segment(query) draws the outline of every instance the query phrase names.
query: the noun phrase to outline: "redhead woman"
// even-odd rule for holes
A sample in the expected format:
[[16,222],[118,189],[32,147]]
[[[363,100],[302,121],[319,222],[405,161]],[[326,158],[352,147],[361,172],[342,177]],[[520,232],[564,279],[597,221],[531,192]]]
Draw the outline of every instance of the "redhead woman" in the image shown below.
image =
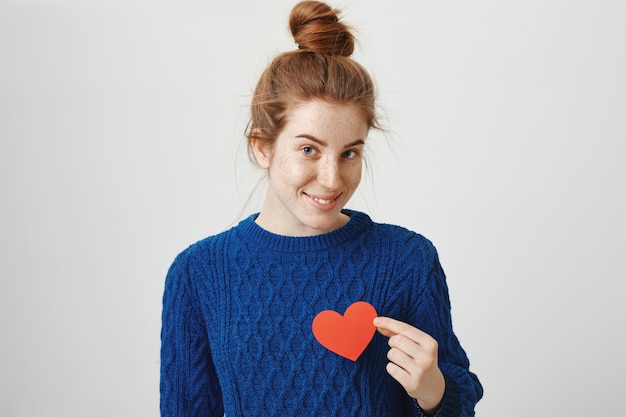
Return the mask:
[[354,47],[354,36],[333,8],[319,1],[303,1],[294,6],[288,22],[298,48],[277,56],[261,75],[252,98],[251,117],[246,133],[251,157],[267,174],[267,193],[262,209],[223,232],[194,243],[179,254],[168,271],[163,299],[161,364],[161,415],[165,417],[201,416],[228,417],[314,416],[335,417],[471,416],[484,391],[452,327],[451,311],[445,275],[433,244],[423,236],[404,227],[374,222],[367,214],[347,208],[360,182],[368,133],[378,127],[375,109],[375,88],[369,73],[351,57]]

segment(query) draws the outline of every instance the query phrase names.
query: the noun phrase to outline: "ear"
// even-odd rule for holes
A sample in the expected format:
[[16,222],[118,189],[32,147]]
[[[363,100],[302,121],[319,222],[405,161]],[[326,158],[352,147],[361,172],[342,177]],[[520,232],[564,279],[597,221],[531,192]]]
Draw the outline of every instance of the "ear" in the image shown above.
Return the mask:
[[257,136],[254,136],[249,139],[252,152],[253,152],[255,159],[261,168],[268,169],[270,165],[271,153],[271,147],[268,142],[258,138]]

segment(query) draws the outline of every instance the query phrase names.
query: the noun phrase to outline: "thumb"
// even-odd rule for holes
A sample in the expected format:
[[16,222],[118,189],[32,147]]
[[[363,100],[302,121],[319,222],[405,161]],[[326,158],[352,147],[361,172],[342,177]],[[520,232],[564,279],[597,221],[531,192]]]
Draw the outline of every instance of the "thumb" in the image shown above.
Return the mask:
[[390,337],[394,335],[395,333],[388,329],[387,328],[379,327],[381,320],[378,320],[378,318],[375,318],[373,322],[374,326],[376,327],[378,332],[387,337]]

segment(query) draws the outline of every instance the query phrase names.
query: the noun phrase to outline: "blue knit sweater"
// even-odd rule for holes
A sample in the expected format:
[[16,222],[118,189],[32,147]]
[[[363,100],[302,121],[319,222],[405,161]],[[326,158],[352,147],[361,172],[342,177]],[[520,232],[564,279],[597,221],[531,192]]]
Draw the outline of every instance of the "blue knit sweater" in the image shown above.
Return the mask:
[[421,411],[400,385],[386,373],[387,338],[377,333],[361,356],[355,361],[343,358],[323,347],[313,336],[310,324],[318,312],[332,309],[342,314],[352,302],[363,300],[373,305],[379,314],[407,322],[431,335],[439,342],[439,365],[446,379],[446,392],[437,416],[473,416],[475,405],[482,395],[481,383],[469,369],[469,362],[452,329],[448,291],[444,274],[433,245],[422,236],[398,226],[374,223],[365,213],[344,210],[351,218],[345,226],[326,234],[309,237],[290,237],[275,235],[259,227],[251,216],[229,230],[193,244],[176,257],[167,275],[163,299],[161,365],[161,416],[166,417],[199,416],[255,417],[316,416],[325,417],[356,416],[387,417],[420,416]]

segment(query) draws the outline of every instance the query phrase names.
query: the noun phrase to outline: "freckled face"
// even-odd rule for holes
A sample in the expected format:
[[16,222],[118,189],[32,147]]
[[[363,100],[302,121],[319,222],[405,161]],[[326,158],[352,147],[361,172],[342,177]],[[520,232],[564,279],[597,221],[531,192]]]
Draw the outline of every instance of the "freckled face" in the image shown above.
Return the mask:
[[346,223],[347,217],[340,212],[353,195],[361,180],[364,142],[368,132],[367,121],[355,105],[331,103],[321,100],[313,100],[296,105],[288,114],[288,122],[271,149],[258,142],[253,144],[254,153],[260,165],[268,170],[269,187],[264,206],[257,220],[258,224],[273,233],[290,236],[315,235],[331,231]]

